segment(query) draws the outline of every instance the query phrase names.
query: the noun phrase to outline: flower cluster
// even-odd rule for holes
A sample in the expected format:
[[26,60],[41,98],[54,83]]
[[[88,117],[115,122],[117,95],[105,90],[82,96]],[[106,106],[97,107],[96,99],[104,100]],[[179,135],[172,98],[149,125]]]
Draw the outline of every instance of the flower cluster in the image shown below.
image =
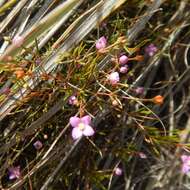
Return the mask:
[[[130,58],[126,55],[124,53],[120,54],[120,55],[118,59],[114,58],[111,59],[111,61],[119,64],[119,68],[117,73],[117,71],[112,72],[108,77],[109,82],[113,85],[116,85],[120,80],[119,73],[123,74],[127,73],[129,69],[128,65],[127,65],[129,60],[141,61],[145,58],[141,55],[137,55],[134,57]],[[101,36],[96,42],[96,49],[100,52],[105,52],[104,50],[107,46],[107,40],[105,36]],[[151,44],[145,48],[145,52],[150,56],[152,56],[158,51],[157,47],[153,44]],[[142,89],[138,88],[136,92],[138,94],[143,94],[143,89],[141,88]],[[136,48],[136,52],[137,50],[139,48]],[[111,47],[110,45],[109,47]]]

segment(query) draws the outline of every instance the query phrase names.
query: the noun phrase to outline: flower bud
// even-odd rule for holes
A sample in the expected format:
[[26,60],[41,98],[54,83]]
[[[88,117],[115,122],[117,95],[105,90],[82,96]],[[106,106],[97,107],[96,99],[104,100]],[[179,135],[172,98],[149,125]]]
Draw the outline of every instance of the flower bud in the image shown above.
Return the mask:
[[126,55],[122,55],[121,57],[120,55],[119,62],[122,66],[123,65],[127,63],[128,61],[128,57]]
[[20,79],[24,77],[25,73],[23,69],[21,68],[20,68],[14,72],[16,76],[16,78]]
[[76,96],[73,95],[69,97],[68,103],[71,105],[77,105],[78,101],[76,97]]
[[120,66],[119,72],[124,74],[128,72],[128,66],[122,66],[121,68]]
[[163,104],[164,100],[163,96],[159,95],[158,95],[156,96],[151,100],[154,102],[154,103],[159,105]]
[[114,169],[116,170],[114,171],[115,173],[115,175],[120,176],[121,176],[123,172],[121,168],[118,167]]
[[38,140],[32,145],[36,148],[34,149],[38,150],[41,149],[43,146],[42,142]]

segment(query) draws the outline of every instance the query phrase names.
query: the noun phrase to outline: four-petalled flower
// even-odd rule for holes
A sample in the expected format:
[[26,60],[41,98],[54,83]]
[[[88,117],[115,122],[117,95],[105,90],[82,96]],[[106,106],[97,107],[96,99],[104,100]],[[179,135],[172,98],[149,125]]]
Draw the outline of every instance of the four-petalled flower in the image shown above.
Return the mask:
[[93,128],[90,126],[91,122],[91,117],[88,115],[87,115],[80,118],[75,116],[70,118],[70,123],[73,128],[72,131],[72,137],[74,140],[78,139],[83,136],[93,136],[95,132]]

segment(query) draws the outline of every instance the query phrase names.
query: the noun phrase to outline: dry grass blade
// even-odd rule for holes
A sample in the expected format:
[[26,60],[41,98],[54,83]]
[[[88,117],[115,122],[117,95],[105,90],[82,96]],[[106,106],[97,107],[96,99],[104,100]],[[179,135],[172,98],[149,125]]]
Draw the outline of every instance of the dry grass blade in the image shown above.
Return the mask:
[[11,12],[0,24],[0,33],[4,32],[4,31],[6,28],[10,23],[17,15],[19,12],[27,2],[27,0],[21,0]]
[[[31,43],[36,39],[43,33],[48,29],[56,22],[57,22],[66,14],[77,4],[81,2],[82,2],[82,0],[78,1],[79,0],[69,0],[71,1],[64,2],[58,7],[50,13],[44,17],[44,18],[29,29],[27,31],[26,30],[22,36],[24,39],[24,41],[23,46],[27,46]],[[18,55],[19,51],[20,53],[22,49],[21,47],[19,48],[12,44],[0,58],[1,61],[5,59],[7,55],[8,56],[13,56]]]

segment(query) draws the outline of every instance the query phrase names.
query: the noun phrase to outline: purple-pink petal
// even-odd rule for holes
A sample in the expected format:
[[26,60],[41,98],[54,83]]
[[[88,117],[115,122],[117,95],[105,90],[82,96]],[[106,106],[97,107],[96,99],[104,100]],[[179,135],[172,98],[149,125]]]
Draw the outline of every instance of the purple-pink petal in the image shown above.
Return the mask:
[[77,127],[81,121],[82,120],[78,117],[75,116],[70,118],[70,123],[72,127]]
[[189,158],[190,157],[186,155],[182,155],[181,158],[181,159],[183,162],[187,162]]
[[82,129],[81,131],[79,127],[74,127],[72,130],[72,138],[75,140],[80,139],[78,138],[82,137],[83,134]]
[[81,122],[86,125],[90,125],[91,121],[91,117],[88,115],[86,115],[81,118]]
[[108,43],[107,42],[107,38],[106,40],[105,36],[101,36],[103,37],[100,37],[99,41],[100,41],[104,44]]
[[182,171],[185,175],[186,174],[190,171],[190,166],[186,164],[183,164],[182,167]]
[[83,134],[86,136],[93,136],[95,132],[93,128],[91,126],[87,125],[85,125],[85,129],[83,130]]
[[15,179],[16,178],[14,174],[9,174],[9,180]]

